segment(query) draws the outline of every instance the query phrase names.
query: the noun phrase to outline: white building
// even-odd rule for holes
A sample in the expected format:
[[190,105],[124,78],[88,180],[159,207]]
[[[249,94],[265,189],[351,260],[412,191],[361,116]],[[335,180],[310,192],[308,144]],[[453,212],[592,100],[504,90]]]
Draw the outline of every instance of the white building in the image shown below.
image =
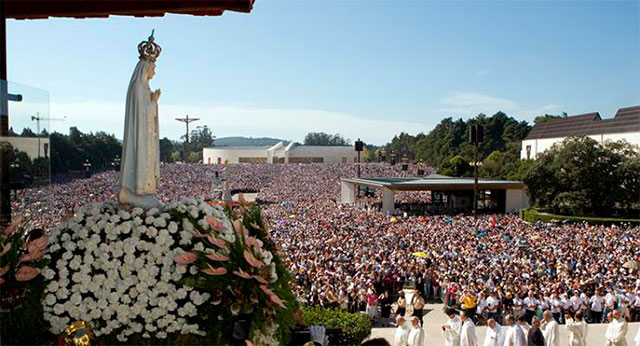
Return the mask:
[[550,148],[554,144],[562,141],[569,136],[585,135],[601,143],[608,141],[615,141],[623,139],[632,144],[640,146],[640,106],[620,108],[612,119],[602,119],[599,113],[591,113],[566,117],[538,124],[533,127],[526,138],[522,142],[521,159],[534,159],[541,153]]
[[203,163],[208,164],[243,163],[353,163],[357,162],[357,153],[352,146],[313,146],[299,145],[292,142],[285,146],[282,141],[272,146],[254,147],[217,147],[203,148]]
[[19,151],[24,152],[28,155],[31,160],[41,157],[48,158],[50,154],[50,144],[49,137],[22,137],[17,136],[13,137],[1,137],[0,141],[4,141],[9,143],[15,149]]

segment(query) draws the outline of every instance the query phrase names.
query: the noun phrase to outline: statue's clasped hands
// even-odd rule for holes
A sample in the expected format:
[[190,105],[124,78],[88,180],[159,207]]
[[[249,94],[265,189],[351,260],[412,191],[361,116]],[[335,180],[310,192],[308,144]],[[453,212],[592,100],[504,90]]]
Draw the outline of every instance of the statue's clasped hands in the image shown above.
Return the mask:
[[156,89],[155,91],[151,93],[151,96],[152,100],[157,102],[161,95],[161,91],[160,89]]

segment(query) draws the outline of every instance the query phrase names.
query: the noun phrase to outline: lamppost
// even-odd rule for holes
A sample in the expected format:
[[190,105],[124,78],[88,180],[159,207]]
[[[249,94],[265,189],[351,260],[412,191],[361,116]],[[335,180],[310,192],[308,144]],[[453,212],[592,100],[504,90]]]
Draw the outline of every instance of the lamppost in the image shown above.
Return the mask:
[[379,160],[381,162],[386,162],[386,151],[383,147],[379,152],[380,155]]
[[483,142],[483,126],[478,124],[469,126],[469,140],[472,145],[473,143],[475,148],[473,165],[474,169],[474,187],[473,204],[473,208],[474,218],[477,218],[478,196],[478,168],[479,164],[478,160],[479,150],[479,144]]
[[404,154],[401,160],[401,167],[402,171],[408,171],[408,165],[409,165],[407,156],[405,155]]
[[88,178],[90,177],[90,169],[92,165],[87,158],[83,164],[83,165],[85,168],[85,177]]
[[391,163],[390,163],[392,166],[396,164],[396,160],[397,156],[395,152],[392,150],[390,155]]
[[358,137],[358,139],[355,143],[355,150],[357,153],[357,177],[359,178],[361,175],[361,170],[360,166],[361,158],[361,152],[363,151],[364,143]]
[[[16,159],[15,161],[10,164],[10,168],[13,170],[15,170],[19,169],[20,165]],[[18,189],[14,188],[14,201],[18,200],[17,199],[17,190]]]
[[424,168],[424,163],[421,161],[418,162],[418,166],[417,175],[420,176],[424,176],[425,173]]
[[120,168],[121,160],[119,156],[120,155],[116,155],[113,162],[115,172],[119,172],[121,167]]

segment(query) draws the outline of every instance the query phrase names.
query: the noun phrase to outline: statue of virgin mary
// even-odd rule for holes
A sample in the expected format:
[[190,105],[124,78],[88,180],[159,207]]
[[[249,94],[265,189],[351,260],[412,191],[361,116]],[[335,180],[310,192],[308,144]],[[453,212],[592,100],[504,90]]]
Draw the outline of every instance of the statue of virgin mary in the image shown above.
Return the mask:
[[161,206],[160,202],[155,195],[160,182],[159,161],[158,100],[161,93],[159,89],[152,92],[148,82],[155,75],[155,61],[161,51],[161,47],[154,42],[153,30],[148,40],[141,42],[138,46],[140,56],[129,84],[126,98],[125,123],[120,177],[121,185],[118,197],[120,204],[135,207],[140,207],[146,210]]

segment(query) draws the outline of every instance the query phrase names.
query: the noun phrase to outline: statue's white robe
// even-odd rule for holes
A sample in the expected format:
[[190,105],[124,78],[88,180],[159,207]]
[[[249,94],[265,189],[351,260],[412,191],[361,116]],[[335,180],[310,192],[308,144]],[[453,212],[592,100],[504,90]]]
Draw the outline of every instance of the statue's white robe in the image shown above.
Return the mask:
[[157,102],[152,99],[147,75],[150,69],[154,66],[153,62],[141,59],[135,69],[127,93],[125,113],[125,129],[123,139],[123,147],[121,163],[121,187],[126,188],[132,193],[139,196],[155,194],[159,185],[160,171],[158,128],[158,111]]

